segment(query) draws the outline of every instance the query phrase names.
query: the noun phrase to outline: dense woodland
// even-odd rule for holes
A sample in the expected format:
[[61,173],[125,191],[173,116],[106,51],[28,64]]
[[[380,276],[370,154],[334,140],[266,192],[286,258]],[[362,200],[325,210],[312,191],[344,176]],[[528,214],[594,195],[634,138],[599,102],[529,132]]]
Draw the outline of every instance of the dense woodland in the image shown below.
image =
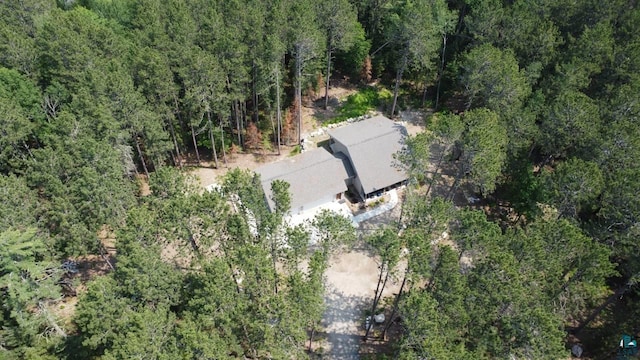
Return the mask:
[[[323,313],[323,274],[331,251],[361,238],[379,255],[381,280],[391,273],[404,247],[408,249],[407,269],[395,274],[404,284],[396,299],[377,299],[372,308],[386,307],[402,331],[390,340],[387,357],[405,359],[557,359],[569,356],[569,344],[580,341],[594,358],[612,358],[621,333],[638,333],[640,300],[640,10],[635,0],[242,0],[57,0],[0,1],[0,353],[2,359],[98,358],[191,359],[298,359],[311,356],[305,351]],[[228,172],[219,191],[202,193],[179,168],[205,160],[221,167],[234,152],[279,152],[281,146],[299,143],[302,102],[326,106],[325,91],[335,79],[393,94],[376,105],[390,117],[405,109],[429,111],[426,132],[410,138],[406,151],[398,155],[412,176],[399,222],[372,234],[356,234],[345,220],[325,213],[314,221],[320,241],[309,250],[307,230],[282,226],[290,202],[286,183],[274,183],[275,213],[268,212],[257,178],[247,171]],[[106,258],[112,270],[86,283],[75,277],[72,260],[84,257]],[[453,206],[452,197],[467,188],[479,195],[482,206]],[[78,294],[76,309],[65,318],[58,312],[65,300]],[[116,239],[117,257],[106,256],[105,232]],[[432,244],[447,230],[453,246]],[[140,194],[139,178],[148,181],[152,195]],[[455,181],[444,184],[444,173]]]

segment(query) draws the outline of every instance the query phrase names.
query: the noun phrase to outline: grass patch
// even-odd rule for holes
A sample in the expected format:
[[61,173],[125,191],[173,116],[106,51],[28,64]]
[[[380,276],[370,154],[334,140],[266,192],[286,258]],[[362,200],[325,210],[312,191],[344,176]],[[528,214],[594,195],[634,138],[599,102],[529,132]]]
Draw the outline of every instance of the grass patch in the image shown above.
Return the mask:
[[331,124],[343,122],[350,118],[353,118],[365,115],[370,111],[383,104],[392,98],[392,93],[388,90],[383,88],[379,89],[368,87],[348,96],[346,100],[340,107],[338,110],[339,115],[332,119],[326,121],[325,124]]
[[290,150],[289,156],[293,156],[297,155],[301,153],[301,146],[299,145],[295,145],[291,151]]

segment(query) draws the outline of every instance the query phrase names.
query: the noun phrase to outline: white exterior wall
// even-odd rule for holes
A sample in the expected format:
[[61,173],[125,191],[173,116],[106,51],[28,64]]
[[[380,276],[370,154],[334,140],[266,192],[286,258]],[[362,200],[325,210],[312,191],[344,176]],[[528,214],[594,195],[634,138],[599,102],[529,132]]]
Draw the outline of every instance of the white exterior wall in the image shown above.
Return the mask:
[[303,211],[305,211],[324,204],[331,202],[336,200],[336,195],[338,194],[333,194],[329,195],[325,195],[324,197],[317,200],[313,202],[302,205],[304,206],[299,207],[296,209],[291,209],[291,213],[294,214],[298,214]]

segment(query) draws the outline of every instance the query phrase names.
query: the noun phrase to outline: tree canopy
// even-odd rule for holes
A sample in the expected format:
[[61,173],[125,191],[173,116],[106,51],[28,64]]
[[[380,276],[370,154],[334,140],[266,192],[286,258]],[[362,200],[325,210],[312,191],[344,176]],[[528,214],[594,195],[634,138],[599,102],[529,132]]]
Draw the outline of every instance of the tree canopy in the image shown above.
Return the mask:
[[[389,100],[376,103],[376,110],[403,121],[409,109],[425,121],[424,131],[412,134],[396,158],[411,176],[403,194],[401,216],[362,238],[381,264],[372,310],[384,307],[392,314],[384,329],[396,358],[560,358],[587,332],[595,338],[588,351],[591,358],[609,356],[617,332],[637,332],[632,317],[618,312],[638,308],[640,259],[640,9],[634,1],[368,0],[245,0],[214,1],[104,0],[59,1],[0,1],[0,224],[0,359],[99,358],[305,358],[305,343],[322,327],[324,273],[336,248],[359,241],[349,220],[326,212],[304,226],[288,227],[291,199],[287,182],[273,182],[271,199],[265,198],[259,176],[250,171],[225,169],[238,151],[264,158],[302,142],[308,112],[319,125],[334,121],[343,100],[329,96],[332,86],[387,93]],[[184,170],[204,164],[226,173],[215,190],[206,192]],[[397,264],[403,264],[402,287],[390,303],[380,297]],[[97,259],[109,265],[96,276],[80,277],[75,270]]]

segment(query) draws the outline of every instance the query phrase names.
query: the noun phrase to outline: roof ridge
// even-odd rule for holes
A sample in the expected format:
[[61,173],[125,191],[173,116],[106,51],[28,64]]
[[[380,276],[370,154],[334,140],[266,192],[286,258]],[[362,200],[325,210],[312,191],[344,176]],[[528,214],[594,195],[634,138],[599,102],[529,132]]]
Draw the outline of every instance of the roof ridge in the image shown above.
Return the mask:
[[[272,180],[276,178],[281,177],[295,173],[309,168],[314,167],[319,164],[322,164],[333,160],[336,158],[342,161],[344,161],[345,160],[335,156],[334,157],[334,153],[329,153],[333,157],[329,157],[321,161],[311,163],[306,165],[302,167],[298,167],[282,173],[278,174],[279,175],[268,177],[270,178],[261,179],[261,182],[264,182]],[[279,162],[275,162],[271,164],[274,164]]]
[[378,135],[373,136],[365,138],[360,141],[357,142],[347,143],[344,145],[360,145],[360,144],[368,142],[372,140],[392,134],[395,134],[393,133],[397,131],[396,130],[392,128],[387,132],[378,134]]

